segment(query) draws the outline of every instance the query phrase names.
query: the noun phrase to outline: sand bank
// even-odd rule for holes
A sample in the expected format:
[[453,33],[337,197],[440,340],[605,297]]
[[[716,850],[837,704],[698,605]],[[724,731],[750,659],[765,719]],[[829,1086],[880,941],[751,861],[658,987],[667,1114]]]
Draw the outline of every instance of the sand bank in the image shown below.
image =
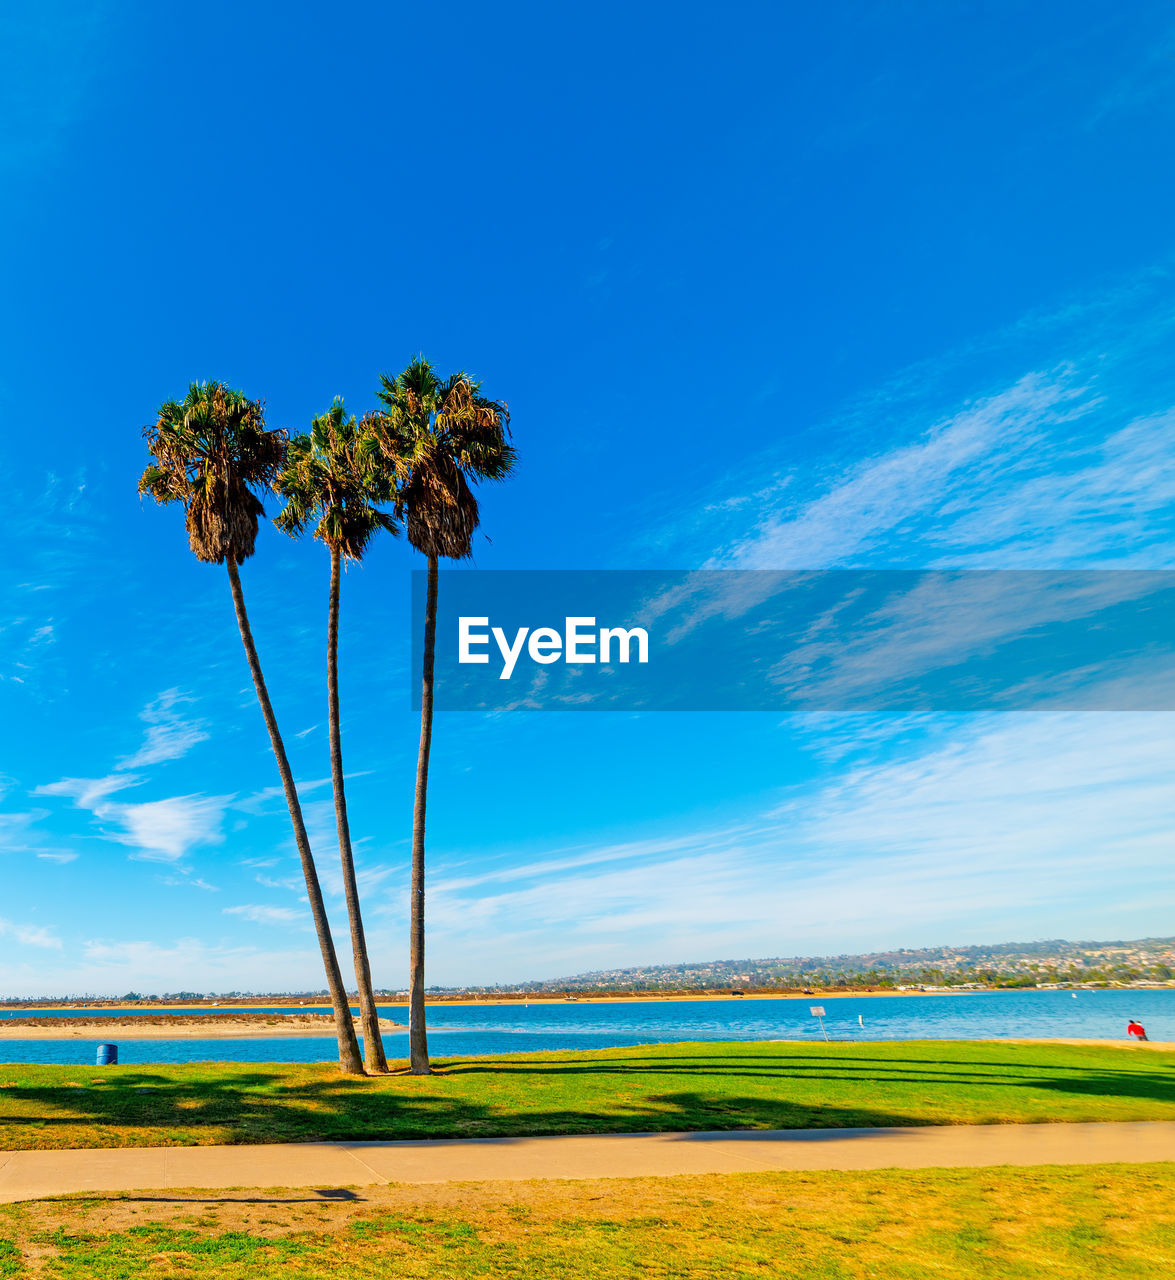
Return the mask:
[[[247,1017],[218,1014],[189,1018],[173,1015],[148,1015],[138,1018],[105,1017],[101,1019],[47,1018],[10,1019],[0,1017],[0,1040],[86,1040],[99,1041],[142,1040],[319,1037],[334,1037],[334,1019],[325,1015],[280,1015]],[[380,1029],[383,1034],[407,1032],[406,1026],[387,1019],[380,1019]]]

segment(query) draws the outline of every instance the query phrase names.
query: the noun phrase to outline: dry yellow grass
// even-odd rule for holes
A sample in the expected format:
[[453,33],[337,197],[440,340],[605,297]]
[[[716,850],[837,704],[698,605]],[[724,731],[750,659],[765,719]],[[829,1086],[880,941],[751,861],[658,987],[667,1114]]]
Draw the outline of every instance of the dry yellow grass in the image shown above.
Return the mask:
[[682,1277],[758,1276],[834,1280],[950,1278],[1099,1280],[1175,1273],[1175,1165],[1085,1167],[868,1173],[754,1174],[664,1179],[462,1184],[340,1192],[252,1192],[60,1200],[0,1209],[0,1236],[10,1243],[0,1254],[0,1275],[95,1278],[195,1274],[215,1280],[266,1280],[270,1277],[452,1277],[457,1280],[503,1277]]

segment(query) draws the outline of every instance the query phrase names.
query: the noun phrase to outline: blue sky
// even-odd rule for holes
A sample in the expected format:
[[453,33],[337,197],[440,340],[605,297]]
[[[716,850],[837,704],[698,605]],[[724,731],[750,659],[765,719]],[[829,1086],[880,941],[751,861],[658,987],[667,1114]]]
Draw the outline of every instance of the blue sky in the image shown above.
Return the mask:
[[[177,514],[139,506],[140,427],[192,378],[220,377],[266,400],[270,424],[301,429],[337,395],[368,408],[378,375],[424,350],[441,368],[466,367],[511,406],[521,463],[516,479],[485,494],[479,568],[1172,567],[1175,500],[1175,225],[1169,143],[1175,115],[1175,31],[1167,5],[842,5],[350,6],[207,4],[185,16],[169,6],[15,3],[0,18],[2,293],[0,575],[0,860],[0,992],[292,988],[322,981],[274,770],[240,650],[223,571],[195,564]],[[431,798],[430,978],[438,983],[513,980],[630,963],[1059,936],[1125,937],[1172,932],[1172,716],[1114,713],[896,717],[514,713],[439,717]],[[406,870],[416,732],[408,691],[410,551],[389,540],[344,582],[344,742],[377,984],[406,982]],[[259,644],[306,803],[334,920],[346,929],[334,859],[324,725],[325,555],[266,529],[244,579]]]

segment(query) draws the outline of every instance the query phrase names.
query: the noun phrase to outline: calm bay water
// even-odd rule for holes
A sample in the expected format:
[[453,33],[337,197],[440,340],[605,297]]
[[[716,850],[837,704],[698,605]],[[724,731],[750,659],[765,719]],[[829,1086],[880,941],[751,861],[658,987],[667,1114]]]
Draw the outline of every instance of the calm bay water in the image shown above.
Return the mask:
[[[809,1013],[810,1004],[824,1004],[828,1034],[838,1040],[933,1039],[981,1039],[1031,1037],[1074,1037],[1122,1040],[1130,1017],[1140,1018],[1152,1040],[1175,1041],[1175,989],[1062,992],[1017,991],[892,997],[817,997],[794,1000],[730,998],[700,1001],[573,1003],[471,1007],[437,1006],[429,1009],[430,1050],[434,1056],[467,1056],[550,1050],[581,1050],[683,1041],[764,1040],[813,1040],[822,1037],[818,1022]],[[326,1036],[305,1038],[118,1040],[122,1064],[212,1061],[269,1062],[335,1061],[335,1040]],[[98,1038],[74,1041],[0,1040],[0,1063],[20,1062],[93,1064]],[[407,1056],[407,1035],[403,1032],[385,1035],[388,1056]],[[381,1006],[382,1015],[406,1022],[404,1005]],[[119,1017],[119,1010],[84,1010],[95,1018]],[[80,1016],[82,1010],[54,1010],[37,1016]],[[287,1012],[259,1005],[250,1012]],[[0,1024],[21,1014],[0,1013]],[[231,1011],[223,1008],[200,1010],[199,1014]]]

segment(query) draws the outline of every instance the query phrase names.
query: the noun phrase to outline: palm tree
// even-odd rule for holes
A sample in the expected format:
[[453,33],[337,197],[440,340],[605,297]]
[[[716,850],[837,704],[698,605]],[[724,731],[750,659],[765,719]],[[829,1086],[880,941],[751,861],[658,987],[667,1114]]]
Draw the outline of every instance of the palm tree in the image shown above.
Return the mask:
[[265,511],[254,490],[269,488],[283,466],[287,451],[286,432],[264,428],[263,406],[222,383],[192,383],[183,402],[168,401],[160,406],[156,423],[143,431],[154,462],[143,471],[138,490],[162,504],[182,502],[190,546],[199,561],[226,565],[240,634],[281,780],[300,858],[334,1011],[341,1069],[348,1074],[363,1074],[356,1035],[323,902],[323,898],[294,780],[267,690],[247,614],[239,574],[239,565],[254,553],[259,518]]
[[323,542],[330,552],[330,583],[327,637],[327,670],[330,759],[337,833],[363,1030],[365,1065],[370,1072],[385,1073],[388,1069],[380,1032],[358,892],[347,809],[342,761],[338,675],[338,636],[341,572],[344,560],[360,561],[372,538],[380,531],[398,532],[394,517],[379,510],[377,504],[393,497],[386,469],[371,466],[372,440],[357,428],[354,416],[347,418],[342,401],[337,398],[328,412],[313,419],[310,433],[292,436],[287,459],[273,486],[287,504],[275,521],[279,529],[296,538],[313,526],[313,536]]
[[382,406],[369,419],[396,486],[395,513],[404,519],[409,543],[429,559],[423,658],[421,720],[414,807],[410,904],[410,1072],[423,1075],[430,1072],[425,1025],[424,986],[424,867],[426,803],[432,728],[438,564],[439,558],[463,559],[472,555],[472,536],[479,523],[478,504],[470,482],[506,478],[517,459],[509,440],[509,415],[506,405],[481,396],[480,385],[461,372],[441,381],[425,359],[417,358],[399,376],[382,375],[377,397]]

